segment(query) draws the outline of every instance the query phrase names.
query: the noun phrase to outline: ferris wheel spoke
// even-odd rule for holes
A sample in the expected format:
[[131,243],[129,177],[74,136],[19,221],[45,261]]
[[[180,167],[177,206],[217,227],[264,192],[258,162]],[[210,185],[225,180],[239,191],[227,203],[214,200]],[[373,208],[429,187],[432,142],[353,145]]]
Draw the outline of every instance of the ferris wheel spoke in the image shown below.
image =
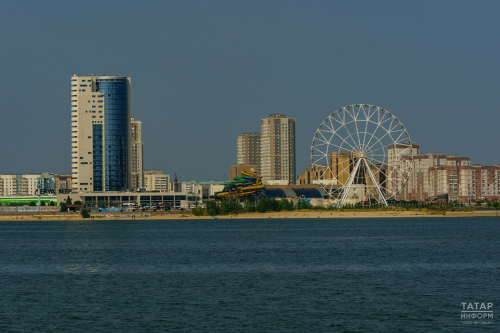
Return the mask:
[[[356,130],[356,134],[358,138],[358,144],[359,150],[362,150],[361,143],[360,139],[358,126],[357,123],[357,115],[356,118],[354,118]],[[359,116],[359,111],[358,114]]]
[[[350,146],[352,150],[356,150],[356,148],[351,145],[347,140],[347,138],[345,138],[345,139],[341,137],[338,133],[339,132],[333,133],[336,135],[342,140],[342,144],[345,143]],[[347,147],[341,148],[343,147],[335,146],[338,147],[340,149],[347,149]],[[354,144],[354,141],[353,142]]]
[[[390,137],[393,143],[393,145],[396,145],[404,142],[404,140],[401,142],[399,142],[399,138],[405,133],[403,132],[401,132],[399,136],[395,139],[393,138],[392,134],[389,133],[389,137]],[[396,134],[398,132],[391,132]]]
[[368,125],[370,121],[370,120],[374,113],[371,116],[369,111],[368,109],[368,115],[363,111],[364,114],[366,119],[365,129],[363,138],[363,142],[362,147],[364,148],[365,146],[366,136],[368,129]]
[[[354,163],[354,159],[349,158],[349,160],[344,163],[344,162],[339,163],[337,162],[333,164],[331,169],[332,175],[339,184],[345,185],[344,182],[348,180],[350,173],[351,172],[348,172],[347,179],[345,179],[343,183],[340,179],[340,177],[345,174],[343,173],[346,171],[350,171]],[[338,172],[334,172],[334,170],[337,170]],[[336,177],[334,174],[336,173]]]
[[[372,153],[376,151],[383,149],[381,150],[383,150],[387,147],[382,146],[381,147],[373,150],[367,150]],[[385,155],[385,150],[384,153]]]
[[349,130],[347,126],[344,125],[344,127],[346,130],[354,145],[353,150],[359,150],[358,144],[357,146],[355,139],[352,136],[352,135]]
[[394,142],[396,141],[392,140],[392,137],[390,133],[391,133],[391,129],[389,129],[381,138],[377,138],[377,142],[376,142],[371,146],[367,149],[369,150],[378,143],[379,143],[383,146],[382,142],[380,141],[384,138],[385,138],[388,134],[391,139],[393,143]]
[[[343,125],[338,129],[344,128],[347,132],[352,141],[353,145],[357,148],[354,148],[351,144],[351,146],[353,149],[354,150],[359,150],[358,145],[357,145],[355,140],[352,136],[349,130],[347,125],[348,125],[354,122],[354,121],[345,122],[345,113],[343,119],[341,117],[341,121],[336,120],[338,119],[333,119],[341,125]],[[348,115],[351,117],[352,117],[350,114]],[[345,109],[344,112],[346,112]]]
[[314,145],[315,147],[327,145],[327,147],[329,143],[327,142],[329,141],[325,141],[317,138],[315,139],[320,142],[322,143],[318,143],[314,142]]
[[[393,120],[393,118],[389,118],[382,122],[380,122],[378,123],[376,128],[373,132],[371,137],[367,144],[369,147],[368,149],[372,148],[369,146],[371,142],[372,139],[374,138],[375,134],[379,128],[382,128],[387,131],[385,128],[386,127],[380,126],[384,123],[389,120],[391,121],[390,124],[392,124]],[[389,126],[390,128],[390,125]]]
[[385,162],[378,160],[374,158],[371,158],[370,161],[376,161],[382,164],[387,164]]
[[[375,107],[374,109],[369,108],[368,113],[369,117],[367,117],[366,125],[365,130],[365,135],[363,141],[363,147],[366,147],[368,143],[366,141],[366,135],[368,132],[368,124],[380,125],[380,119],[378,116],[378,121],[376,122],[371,119],[376,115],[380,115],[380,113],[376,111]],[[376,132],[377,128],[374,130],[374,134]],[[370,110],[372,111],[370,114]]]

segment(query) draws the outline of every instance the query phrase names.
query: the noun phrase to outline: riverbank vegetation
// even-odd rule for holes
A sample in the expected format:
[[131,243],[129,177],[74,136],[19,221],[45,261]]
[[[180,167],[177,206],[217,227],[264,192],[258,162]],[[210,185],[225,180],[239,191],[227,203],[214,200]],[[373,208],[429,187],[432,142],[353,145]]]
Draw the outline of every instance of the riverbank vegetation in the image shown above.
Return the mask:
[[493,202],[477,203],[466,205],[460,203],[450,202],[440,202],[430,203],[414,201],[389,201],[389,207],[382,206],[374,203],[369,203],[353,205],[348,204],[341,208],[332,205],[328,207],[318,206],[312,206],[305,200],[300,200],[295,204],[287,199],[261,198],[256,204],[252,203],[242,204],[230,201],[224,201],[218,202],[211,200],[205,203],[205,208],[197,207],[192,210],[193,215],[198,216],[210,216],[236,214],[252,213],[257,212],[261,213],[299,210],[302,211],[329,211],[348,212],[405,211],[414,211],[425,212],[430,215],[441,214],[448,211],[455,212],[463,212],[485,210],[496,210],[500,208],[500,203],[497,201]]

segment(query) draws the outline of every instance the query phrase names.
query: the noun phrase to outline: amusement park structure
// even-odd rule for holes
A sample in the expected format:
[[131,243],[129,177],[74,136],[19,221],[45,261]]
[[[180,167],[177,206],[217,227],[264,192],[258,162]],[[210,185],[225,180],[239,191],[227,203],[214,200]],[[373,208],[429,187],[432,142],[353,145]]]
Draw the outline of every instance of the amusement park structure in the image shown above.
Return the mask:
[[413,168],[413,155],[417,153],[417,148],[411,141],[408,132],[400,120],[390,112],[377,106],[366,104],[356,104],[346,106],[335,111],[326,117],[315,132],[311,146],[310,158],[312,167],[319,172],[320,176],[313,182],[323,187],[340,207],[345,205],[369,202],[387,206],[387,200],[396,196],[404,187]]
[[230,200],[238,200],[249,195],[254,194],[259,190],[266,188],[262,183],[262,177],[256,173],[252,172],[241,171],[242,175],[241,177],[234,177],[232,181],[226,182],[224,183],[225,187],[221,192],[217,192],[215,196],[219,199]]

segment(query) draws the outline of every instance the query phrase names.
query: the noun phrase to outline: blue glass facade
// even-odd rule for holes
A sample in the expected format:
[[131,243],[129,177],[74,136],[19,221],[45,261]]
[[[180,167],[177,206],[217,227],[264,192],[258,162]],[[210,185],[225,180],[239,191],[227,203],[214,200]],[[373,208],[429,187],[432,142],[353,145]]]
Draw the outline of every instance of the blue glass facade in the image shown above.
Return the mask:
[[104,135],[105,161],[104,165],[105,171],[105,178],[104,191],[120,191],[128,189],[127,178],[129,165],[128,156],[129,147],[128,128],[129,121],[128,108],[128,99],[127,78],[114,78],[112,79],[97,79],[96,84],[96,91],[100,92],[104,94],[104,105],[105,113],[104,118],[105,122]]
[[93,142],[93,191],[103,191],[103,167],[102,148],[103,150],[102,143],[103,143],[102,136],[103,135],[102,130],[102,124],[97,125],[95,123],[93,126],[93,136],[92,134]]

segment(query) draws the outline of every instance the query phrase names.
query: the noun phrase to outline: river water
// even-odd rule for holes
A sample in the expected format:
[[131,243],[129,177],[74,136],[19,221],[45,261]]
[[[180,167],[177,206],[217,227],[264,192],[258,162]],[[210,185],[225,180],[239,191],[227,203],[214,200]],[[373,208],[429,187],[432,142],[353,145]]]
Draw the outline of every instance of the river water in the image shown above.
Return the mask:
[[[352,332],[356,331],[387,332],[489,332],[500,331],[496,318],[500,313],[500,218],[484,218],[273,219],[267,220],[99,221],[70,222],[66,221],[0,222],[0,332],[161,332],[170,331],[193,332]],[[462,319],[463,303],[491,303],[492,319]]]

